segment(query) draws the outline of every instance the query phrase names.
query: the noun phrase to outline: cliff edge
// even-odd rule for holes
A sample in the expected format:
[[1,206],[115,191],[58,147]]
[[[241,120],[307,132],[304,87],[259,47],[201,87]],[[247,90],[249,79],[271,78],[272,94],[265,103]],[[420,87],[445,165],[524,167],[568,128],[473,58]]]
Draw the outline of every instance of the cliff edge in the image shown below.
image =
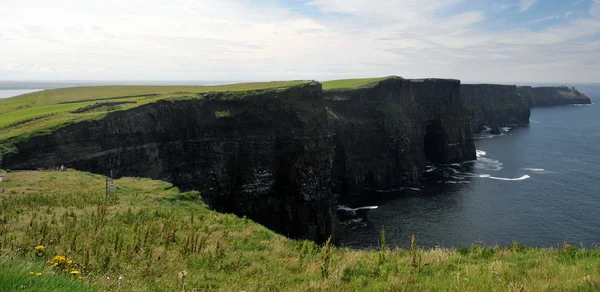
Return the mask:
[[568,87],[564,86],[558,87],[542,87],[520,86],[517,89],[518,93],[522,96],[523,100],[531,107],[538,107],[562,105],[575,104],[591,104],[591,100],[584,94],[580,92],[573,87]]

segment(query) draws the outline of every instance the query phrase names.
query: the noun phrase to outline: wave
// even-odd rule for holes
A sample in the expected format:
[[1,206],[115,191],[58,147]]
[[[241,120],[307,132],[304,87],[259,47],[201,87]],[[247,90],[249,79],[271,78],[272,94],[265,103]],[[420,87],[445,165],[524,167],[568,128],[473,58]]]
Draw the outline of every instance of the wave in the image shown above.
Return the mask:
[[359,210],[371,210],[376,209],[379,207],[377,206],[367,206],[355,208],[351,208],[345,205],[339,205],[337,209],[338,210],[350,212],[355,212]]
[[531,177],[528,175],[524,175],[518,178],[507,178],[495,177],[491,176],[488,174],[485,174],[478,176],[482,178],[487,178],[491,179],[507,181],[519,181],[528,179]]
[[478,157],[478,158],[475,162],[474,167],[478,169],[489,171],[499,171],[503,169],[503,163],[497,160],[483,157]]
[[487,152],[482,150],[476,150],[476,156],[478,157],[487,155]]

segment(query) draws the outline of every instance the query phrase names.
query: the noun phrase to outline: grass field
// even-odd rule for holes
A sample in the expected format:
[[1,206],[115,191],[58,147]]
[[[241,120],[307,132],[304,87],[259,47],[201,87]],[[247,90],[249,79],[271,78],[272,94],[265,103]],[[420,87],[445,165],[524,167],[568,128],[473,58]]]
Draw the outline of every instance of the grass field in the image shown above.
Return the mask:
[[330,81],[322,82],[323,90],[349,90],[363,88],[367,88],[375,86],[380,82],[387,79],[396,78],[400,78],[393,76],[387,76],[389,77],[368,78],[350,79],[334,80]]
[[[190,98],[202,98],[197,94],[218,91],[247,91],[289,87],[305,83],[307,81],[280,81],[278,82],[245,83],[215,86],[107,86],[67,88],[41,91],[6,99],[0,100],[0,141],[26,134],[31,134],[46,130],[50,131],[54,128],[73,122],[100,118],[110,111],[124,110],[165,99]],[[131,101],[136,103],[100,109],[90,112],[75,114],[69,112],[95,103],[107,101]]]
[[168,183],[146,179],[126,178],[115,180],[117,192],[106,197],[103,176],[69,170],[65,172],[30,172],[8,173],[0,186],[0,290],[5,291],[78,291],[93,290],[134,291],[203,291],[207,290],[246,291],[280,290],[295,291],[520,291],[597,291],[600,287],[600,251],[579,248],[568,245],[554,249],[525,248],[516,243],[508,247],[483,247],[476,245],[454,249],[435,248],[426,250],[418,248],[418,237],[411,250],[396,249],[385,244],[385,236],[380,237],[381,247],[377,250],[361,251],[287,239],[247,219],[211,211],[200,201],[196,192],[180,193]]

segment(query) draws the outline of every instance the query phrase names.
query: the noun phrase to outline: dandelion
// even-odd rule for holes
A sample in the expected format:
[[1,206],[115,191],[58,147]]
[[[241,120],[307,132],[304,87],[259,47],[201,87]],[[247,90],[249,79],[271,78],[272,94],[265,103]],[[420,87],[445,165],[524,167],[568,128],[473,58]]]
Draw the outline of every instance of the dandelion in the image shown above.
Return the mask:
[[41,253],[43,253],[45,251],[45,247],[43,245],[39,245],[34,248],[36,252]]

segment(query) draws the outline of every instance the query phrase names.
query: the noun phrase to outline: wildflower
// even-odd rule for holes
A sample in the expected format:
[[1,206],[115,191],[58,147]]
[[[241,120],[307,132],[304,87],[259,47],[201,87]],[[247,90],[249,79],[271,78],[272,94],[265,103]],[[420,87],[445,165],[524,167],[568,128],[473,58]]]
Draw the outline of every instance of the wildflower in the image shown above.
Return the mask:
[[187,276],[187,272],[185,270],[180,272],[179,272],[178,276],[180,277],[178,278],[185,278]]
[[79,275],[80,274],[79,271],[78,271],[74,269],[69,273],[72,275]]
[[43,273],[39,272],[34,275],[38,276],[41,276],[42,274]]
[[34,275],[36,273],[31,271],[30,270],[29,275]]
[[36,252],[41,253],[43,253],[45,251],[45,247],[43,245],[39,245],[34,248]]

